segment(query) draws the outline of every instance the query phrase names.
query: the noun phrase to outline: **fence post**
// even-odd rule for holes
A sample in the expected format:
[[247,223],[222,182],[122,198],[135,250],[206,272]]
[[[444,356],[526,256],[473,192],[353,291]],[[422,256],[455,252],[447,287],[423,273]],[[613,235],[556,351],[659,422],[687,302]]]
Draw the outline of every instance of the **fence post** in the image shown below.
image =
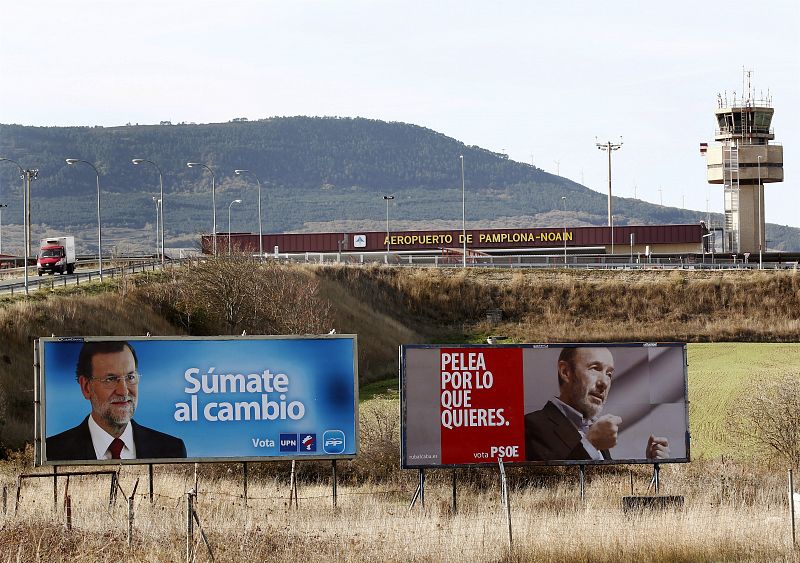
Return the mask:
[[789,468],[789,496],[791,516],[792,542],[792,546],[795,547],[796,545],[795,506],[793,480],[793,470]]
[[67,496],[65,499],[66,526],[67,531],[72,531],[72,521],[71,500],[71,496]]
[[512,527],[510,507],[510,497],[509,499],[507,480],[504,465],[502,458],[498,458],[499,470],[500,470],[501,482],[502,504],[505,505],[508,536],[508,540],[509,556],[511,556],[513,552],[513,542]]
[[247,509],[248,499],[248,469],[247,462],[243,462],[243,491],[244,505]]
[[53,469],[53,511],[57,513],[57,480],[58,476],[57,472],[58,470],[58,466],[54,464]]
[[187,492],[187,501],[186,544],[186,562],[188,563],[192,561],[193,551],[193,511],[194,513],[193,504],[193,499],[194,491]]
[[7,486],[3,484],[2,497],[3,515],[5,516],[7,513]]
[[16,516],[18,511],[19,504],[20,504],[21,493],[22,477],[20,473],[17,478],[16,498],[15,503],[14,516]]
[[111,473],[111,483],[109,495],[109,511],[113,506],[115,501],[117,484],[116,477],[116,473]]
[[134,516],[134,499],[132,495],[128,500],[128,529],[127,540],[128,546],[132,545],[133,528]]
[[336,509],[337,507],[337,462],[334,458],[332,461],[332,500],[333,508]]
[[452,472],[452,507],[453,515],[455,516],[457,512],[457,481],[456,477],[457,469],[453,467]]

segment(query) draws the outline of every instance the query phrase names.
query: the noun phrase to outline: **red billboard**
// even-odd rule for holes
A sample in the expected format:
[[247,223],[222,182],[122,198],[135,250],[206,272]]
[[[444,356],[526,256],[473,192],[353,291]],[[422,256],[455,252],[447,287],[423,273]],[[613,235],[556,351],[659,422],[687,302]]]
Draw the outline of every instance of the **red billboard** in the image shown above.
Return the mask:
[[504,463],[581,464],[688,462],[689,448],[685,343],[640,343],[636,344],[560,344],[417,346],[401,346],[401,380],[402,466],[412,468],[492,464],[503,458]]

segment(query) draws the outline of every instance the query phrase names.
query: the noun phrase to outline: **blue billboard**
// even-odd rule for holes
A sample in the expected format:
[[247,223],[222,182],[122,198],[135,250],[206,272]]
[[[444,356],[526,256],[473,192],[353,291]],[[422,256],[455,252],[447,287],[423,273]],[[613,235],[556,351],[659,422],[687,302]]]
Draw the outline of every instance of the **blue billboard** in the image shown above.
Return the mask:
[[38,343],[37,464],[136,463],[286,459],[354,458],[358,448],[357,411],[357,343],[354,334],[300,337],[127,337],[41,338]]

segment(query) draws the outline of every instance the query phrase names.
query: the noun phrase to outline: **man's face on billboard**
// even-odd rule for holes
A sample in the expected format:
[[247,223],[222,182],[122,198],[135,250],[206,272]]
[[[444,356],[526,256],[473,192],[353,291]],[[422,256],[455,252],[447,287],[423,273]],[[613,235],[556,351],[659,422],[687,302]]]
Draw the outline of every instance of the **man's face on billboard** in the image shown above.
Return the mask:
[[80,378],[81,389],[85,398],[92,403],[92,416],[97,424],[112,435],[117,436],[122,432],[132,417],[136,408],[138,385],[125,383],[125,376],[136,373],[136,365],[133,355],[127,347],[119,352],[95,354],[91,361],[92,370],[91,377],[83,374]]
[[608,348],[577,348],[573,364],[563,361],[559,363],[559,376],[562,383],[560,394],[563,401],[577,410],[587,419],[593,418],[599,414],[607,398],[614,369],[614,360]]

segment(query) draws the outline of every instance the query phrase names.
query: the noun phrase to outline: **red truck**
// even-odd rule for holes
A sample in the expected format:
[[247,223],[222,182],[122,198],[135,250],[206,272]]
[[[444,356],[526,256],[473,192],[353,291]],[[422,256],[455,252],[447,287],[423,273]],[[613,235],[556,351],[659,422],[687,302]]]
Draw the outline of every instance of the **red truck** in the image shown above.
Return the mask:
[[39,255],[37,261],[37,272],[40,277],[45,271],[51,275],[57,272],[61,274],[71,274],[74,272],[76,261],[74,237],[70,236],[65,236],[61,237],[50,237],[41,240]]

